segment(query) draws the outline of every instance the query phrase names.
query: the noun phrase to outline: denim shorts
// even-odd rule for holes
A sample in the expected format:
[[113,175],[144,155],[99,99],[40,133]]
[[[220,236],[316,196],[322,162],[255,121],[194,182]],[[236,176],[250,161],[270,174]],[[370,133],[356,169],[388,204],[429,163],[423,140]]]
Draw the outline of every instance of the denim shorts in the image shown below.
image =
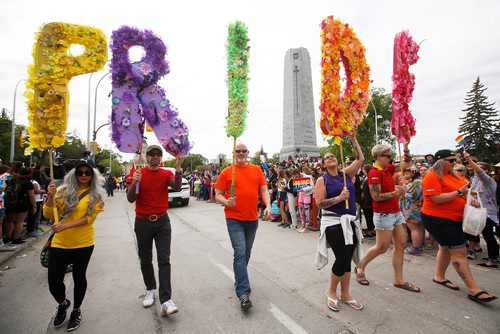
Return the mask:
[[404,223],[405,223],[404,217],[403,216],[401,212],[397,212],[399,213],[388,214],[382,213],[374,213],[373,217],[373,221],[375,228],[375,230],[393,230],[396,225],[400,225]]

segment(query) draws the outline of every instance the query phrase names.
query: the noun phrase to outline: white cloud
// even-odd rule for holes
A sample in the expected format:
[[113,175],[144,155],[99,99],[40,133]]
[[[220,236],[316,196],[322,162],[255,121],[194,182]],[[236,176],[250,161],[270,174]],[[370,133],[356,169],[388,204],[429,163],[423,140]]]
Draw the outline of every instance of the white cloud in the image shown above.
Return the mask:
[[[394,35],[403,29],[408,29],[416,41],[426,40],[421,45],[419,62],[410,69],[416,76],[416,86],[411,107],[417,120],[417,135],[412,141],[412,146],[421,153],[433,152],[440,148],[453,147],[463,107],[463,99],[478,75],[487,88],[489,102],[500,102],[500,47],[497,42],[495,17],[500,11],[500,3],[494,0],[472,1],[347,1],[267,1],[261,0],[191,1],[179,2],[155,1],[144,3],[133,1],[85,1],[78,5],[69,1],[3,1],[0,5],[1,50],[0,57],[0,107],[12,108],[14,87],[19,79],[26,77],[26,68],[32,61],[31,54],[35,33],[44,22],[59,21],[87,25],[102,29],[109,39],[112,31],[124,24],[152,30],[163,38],[168,47],[167,59],[170,63],[171,72],[160,81],[171,103],[179,109],[180,116],[190,128],[191,138],[195,144],[193,151],[211,159],[221,152],[230,154],[233,141],[225,136],[224,126],[227,109],[227,89],[225,83],[225,43],[228,24],[236,20],[243,20],[248,25],[251,49],[249,92],[249,114],[246,130],[241,139],[255,152],[262,145],[269,154],[279,152],[282,142],[283,65],[286,49],[306,46],[311,57],[316,118],[318,120],[320,44],[319,26],[324,16],[333,15],[350,24],[365,45],[374,85],[391,91],[392,58],[392,46]],[[89,74],[72,78],[70,86],[71,101],[68,131],[74,131],[85,140],[87,135],[88,85]],[[110,79],[105,78],[99,87],[96,126],[106,123],[110,113],[110,100],[106,97],[111,89]],[[16,120],[27,125],[26,108],[18,91]],[[108,127],[98,133],[98,140],[103,147],[110,144]],[[102,71],[92,76],[92,104],[96,82],[106,72]],[[318,145],[323,144],[318,129]]]

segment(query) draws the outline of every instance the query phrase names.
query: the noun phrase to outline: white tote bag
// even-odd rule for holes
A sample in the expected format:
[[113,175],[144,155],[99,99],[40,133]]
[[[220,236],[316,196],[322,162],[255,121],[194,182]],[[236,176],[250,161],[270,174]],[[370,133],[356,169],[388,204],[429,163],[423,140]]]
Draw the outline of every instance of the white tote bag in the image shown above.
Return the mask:
[[477,198],[481,207],[475,207],[471,205],[472,196],[470,188],[467,194],[466,204],[464,209],[463,228],[464,232],[475,236],[479,235],[483,230],[486,224],[487,216],[487,209],[482,206],[482,204],[479,194]]

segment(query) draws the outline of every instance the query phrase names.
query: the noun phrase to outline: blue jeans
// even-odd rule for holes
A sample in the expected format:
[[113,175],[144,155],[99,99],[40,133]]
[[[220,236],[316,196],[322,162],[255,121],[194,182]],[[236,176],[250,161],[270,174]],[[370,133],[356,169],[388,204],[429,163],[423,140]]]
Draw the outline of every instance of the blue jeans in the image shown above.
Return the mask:
[[239,297],[244,294],[249,295],[251,291],[248,275],[247,268],[250,258],[252,248],[258,226],[258,220],[252,221],[241,221],[234,219],[226,218],[227,227],[233,249],[234,249],[233,268],[235,277],[236,295]]

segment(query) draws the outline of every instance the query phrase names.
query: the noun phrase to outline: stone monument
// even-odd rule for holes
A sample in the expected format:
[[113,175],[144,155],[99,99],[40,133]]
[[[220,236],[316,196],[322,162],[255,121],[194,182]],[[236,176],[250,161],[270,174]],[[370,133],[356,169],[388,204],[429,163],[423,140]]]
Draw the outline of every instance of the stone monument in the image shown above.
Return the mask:
[[320,152],[317,145],[316,134],[316,123],[314,109],[310,58],[307,48],[297,48],[288,50],[285,57],[284,76],[283,128],[283,141],[282,148],[280,152],[280,160],[285,160],[290,156],[307,154],[310,157],[319,157]]

